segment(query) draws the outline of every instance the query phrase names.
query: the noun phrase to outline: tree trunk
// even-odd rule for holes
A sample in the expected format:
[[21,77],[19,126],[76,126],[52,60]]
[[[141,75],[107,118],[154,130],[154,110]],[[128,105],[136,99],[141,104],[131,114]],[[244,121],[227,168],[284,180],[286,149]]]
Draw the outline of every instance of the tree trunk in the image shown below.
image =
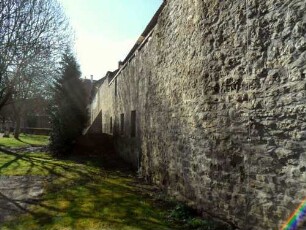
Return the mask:
[[10,99],[12,95],[12,91],[8,91],[4,96],[2,94],[2,97],[0,99],[0,112],[2,109],[7,103]]
[[16,118],[16,121],[14,133],[14,138],[17,139],[19,138],[20,130],[21,120],[19,114]]

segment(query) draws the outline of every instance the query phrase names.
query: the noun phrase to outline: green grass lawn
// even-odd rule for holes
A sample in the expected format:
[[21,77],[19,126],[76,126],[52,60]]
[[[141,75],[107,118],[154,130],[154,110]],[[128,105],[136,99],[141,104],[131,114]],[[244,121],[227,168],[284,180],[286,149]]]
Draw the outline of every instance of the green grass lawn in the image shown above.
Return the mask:
[[0,153],[0,175],[38,175],[53,176],[52,182],[46,185],[46,192],[40,201],[31,207],[31,213],[23,215],[12,221],[3,224],[2,229],[69,229],[73,230],[82,229],[132,230],[145,229],[176,229],[176,226],[168,223],[165,214],[166,210],[155,203],[154,200],[144,196],[135,185],[135,178],[116,172],[104,171],[95,166],[83,163],[79,163],[69,160],[58,160],[45,153],[24,153],[11,155],[9,154]]
[[[168,222],[166,218],[167,210],[138,191],[134,177],[123,174],[117,171],[103,170],[103,160],[99,159],[92,161],[86,158],[76,161],[72,159],[57,159],[46,153],[0,153],[0,176],[29,175],[53,176],[46,185],[45,195],[30,208],[31,211],[1,225],[1,229],[92,229],[127,230],[150,229],[176,229],[176,226]],[[22,135],[21,142],[12,138],[1,139],[1,145],[13,147],[22,147],[26,144],[47,144],[47,137]]]
[[20,135],[19,139],[15,139],[11,134],[9,138],[0,138],[0,146],[10,147],[14,148],[15,147],[27,147],[32,145],[33,146],[38,146],[47,145],[49,141],[49,136],[39,135],[21,134]]
[[[85,156],[71,157],[67,159],[58,159],[46,153],[19,152],[21,153],[8,152],[4,153],[0,152],[0,176],[31,175],[35,175],[46,176],[45,188],[45,192],[43,196],[32,204],[28,212],[19,216],[12,220],[4,223],[0,223],[0,230],[39,230],[136,230],[149,230],[202,229],[212,230],[226,228],[212,228],[213,224],[194,218],[191,224],[195,224],[195,228],[183,226],[181,221],[177,220],[182,217],[184,209],[175,209],[174,204],[155,197],[155,191],[152,187],[139,182],[129,170],[123,172],[110,167],[106,158],[89,158]],[[47,137],[22,136],[22,140],[28,143],[47,143]],[[18,142],[12,141],[12,146],[16,147]],[[174,216],[178,215],[176,219],[172,219],[170,215]],[[8,146],[8,141],[1,143]]]

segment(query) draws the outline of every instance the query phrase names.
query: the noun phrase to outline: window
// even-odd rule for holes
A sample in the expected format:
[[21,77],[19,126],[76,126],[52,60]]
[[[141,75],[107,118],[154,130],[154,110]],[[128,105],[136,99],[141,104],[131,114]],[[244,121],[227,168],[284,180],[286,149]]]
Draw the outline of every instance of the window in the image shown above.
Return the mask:
[[136,111],[134,110],[135,111],[131,111],[131,137],[135,137],[136,135]]
[[110,133],[113,133],[113,126],[112,117],[110,117]]
[[120,132],[122,136],[124,133],[124,114],[122,114],[124,113],[120,114]]
[[117,97],[117,78],[115,78],[115,97]]
[[101,129],[101,133],[103,133],[103,114],[101,110],[101,127],[100,125]]

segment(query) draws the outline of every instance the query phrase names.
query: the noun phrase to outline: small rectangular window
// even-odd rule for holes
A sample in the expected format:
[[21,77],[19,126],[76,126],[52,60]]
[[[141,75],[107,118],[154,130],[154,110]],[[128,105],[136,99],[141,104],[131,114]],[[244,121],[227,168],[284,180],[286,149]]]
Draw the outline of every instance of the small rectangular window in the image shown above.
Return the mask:
[[115,98],[117,95],[117,78],[115,78]]
[[110,133],[113,133],[113,126],[112,117],[110,117]]
[[124,113],[120,114],[120,132],[122,136],[124,133],[124,114],[122,114]]
[[136,135],[136,111],[134,110],[135,111],[131,111],[131,137],[135,137]]
[[101,127],[100,125],[101,129],[101,133],[103,133],[103,116],[101,111]]

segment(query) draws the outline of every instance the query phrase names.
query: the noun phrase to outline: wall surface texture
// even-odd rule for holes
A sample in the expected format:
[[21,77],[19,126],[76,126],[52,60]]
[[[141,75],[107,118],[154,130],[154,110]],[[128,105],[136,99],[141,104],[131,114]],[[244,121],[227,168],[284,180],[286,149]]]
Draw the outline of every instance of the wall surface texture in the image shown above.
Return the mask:
[[[115,78],[104,81],[97,96],[99,103],[93,110],[97,115],[102,110],[103,132],[113,134],[118,152],[128,161],[136,166],[144,177],[161,186],[171,194],[187,202],[201,211],[209,213],[234,223],[242,229],[278,229],[306,196],[306,4],[306,0],[233,0],[229,1],[209,0],[168,0],[164,7],[152,32],[134,54],[119,71]],[[136,111],[136,135],[133,136],[132,111]]]

